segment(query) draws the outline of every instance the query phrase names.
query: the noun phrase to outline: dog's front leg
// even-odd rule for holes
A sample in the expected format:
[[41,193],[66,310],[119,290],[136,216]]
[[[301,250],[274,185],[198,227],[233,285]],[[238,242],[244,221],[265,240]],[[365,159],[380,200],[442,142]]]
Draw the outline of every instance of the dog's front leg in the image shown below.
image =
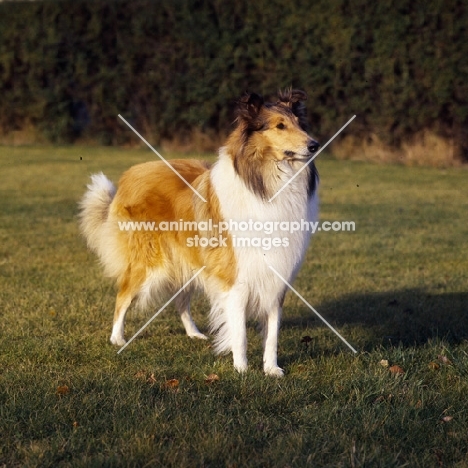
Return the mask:
[[210,329],[215,335],[213,346],[216,354],[226,354],[232,351],[234,368],[238,371],[244,373],[247,369],[247,357],[246,353],[247,345],[246,320],[246,308],[248,293],[242,286],[236,285],[226,292],[219,292],[219,288],[214,288],[215,292],[210,298],[212,306],[210,313]]
[[246,349],[247,351],[247,343],[245,319],[245,311],[240,311],[235,313],[231,313],[229,319],[228,319],[231,337],[231,343],[233,359],[233,364],[236,370],[241,373],[246,371],[248,367],[247,356]]
[[230,345],[233,357],[233,363],[236,370],[242,373],[246,371],[248,366],[247,359],[247,343],[246,324],[245,301],[240,293],[232,291],[227,302],[225,311],[226,317],[226,323],[229,335]]
[[271,308],[268,312],[265,325],[264,334],[264,357],[263,355],[264,370],[265,374],[277,377],[282,377],[284,374],[283,370],[277,365],[277,356],[278,336],[282,310],[280,306],[276,305]]

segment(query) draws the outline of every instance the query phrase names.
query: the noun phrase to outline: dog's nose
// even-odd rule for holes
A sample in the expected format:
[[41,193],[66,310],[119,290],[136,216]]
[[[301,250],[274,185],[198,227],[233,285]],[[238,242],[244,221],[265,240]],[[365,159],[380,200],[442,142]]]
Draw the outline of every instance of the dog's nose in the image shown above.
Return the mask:
[[320,145],[317,141],[313,140],[310,142],[309,142],[307,147],[309,152],[311,153],[315,153],[318,149],[320,146]]

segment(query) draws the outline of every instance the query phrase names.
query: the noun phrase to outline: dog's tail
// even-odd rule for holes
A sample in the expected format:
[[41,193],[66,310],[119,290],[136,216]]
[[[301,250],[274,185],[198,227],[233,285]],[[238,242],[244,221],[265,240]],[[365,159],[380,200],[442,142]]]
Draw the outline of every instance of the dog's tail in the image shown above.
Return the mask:
[[102,260],[103,254],[102,247],[104,226],[107,219],[110,205],[116,193],[116,189],[112,182],[102,173],[91,176],[91,183],[87,186],[88,190],[83,197],[80,203],[80,227],[90,249],[96,253]]

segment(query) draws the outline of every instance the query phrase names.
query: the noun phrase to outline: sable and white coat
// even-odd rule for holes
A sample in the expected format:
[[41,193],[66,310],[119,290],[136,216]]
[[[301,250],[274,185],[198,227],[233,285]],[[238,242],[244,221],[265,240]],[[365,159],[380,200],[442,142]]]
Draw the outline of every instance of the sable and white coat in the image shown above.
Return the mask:
[[210,329],[215,335],[214,349],[219,353],[232,352],[235,369],[241,372],[247,369],[246,320],[251,317],[261,321],[264,335],[264,372],[269,375],[282,376],[283,372],[277,363],[277,345],[282,306],[287,286],[270,267],[274,268],[286,281],[291,282],[302,263],[310,238],[310,231],[287,233],[288,245],[268,248],[240,246],[235,242],[238,237],[256,236],[284,237],[284,232],[241,232],[197,231],[200,237],[226,237],[226,246],[212,247],[195,247],[187,241],[196,233],[181,231],[121,231],[118,222],[133,221],[211,221],[214,226],[223,221],[314,221],[318,218],[317,175],[313,162],[305,166],[319,146],[306,132],[305,108],[302,103],[306,96],[302,91],[290,90],[279,94],[278,102],[267,103],[257,94],[243,95],[237,106],[237,126],[219,152],[219,160],[212,166],[193,160],[170,161],[171,166],[207,201],[202,200],[162,161],[145,163],[130,168],[121,178],[118,189],[102,174],[94,175],[81,204],[81,228],[90,248],[97,253],[107,275],[116,279],[119,289],[116,301],[111,342],[117,345],[125,345],[124,330],[125,313],[134,300],[144,307],[178,291],[200,268],[205,267],[197,279],[174,300],[187,333],[191,337],[206,338],[196,327],[190,315],[190,295],[197,286],[203,288],[211,302]]

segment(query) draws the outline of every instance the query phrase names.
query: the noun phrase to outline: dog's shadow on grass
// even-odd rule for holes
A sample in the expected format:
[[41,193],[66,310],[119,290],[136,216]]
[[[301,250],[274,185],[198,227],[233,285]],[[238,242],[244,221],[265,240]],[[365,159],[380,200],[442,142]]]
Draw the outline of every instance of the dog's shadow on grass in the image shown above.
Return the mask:
[[[405,346],[422,345],[434,339],[442,339],[447,342],[456,344],[468,339],[468,293],[452,293],[430,294],[420,289],[411,289],[384,293],[347,295],[335,301],[325,302],[316,305],[317,310],[333,327],[361,328],[365,337],[360,344],[366,350],[371,349],[378,345],[389,346],[401,344]],[[310,309],[298,304],[296,308],[286,315],[281,326],[285,328],[301,328],[306,329],[326,326]]]

